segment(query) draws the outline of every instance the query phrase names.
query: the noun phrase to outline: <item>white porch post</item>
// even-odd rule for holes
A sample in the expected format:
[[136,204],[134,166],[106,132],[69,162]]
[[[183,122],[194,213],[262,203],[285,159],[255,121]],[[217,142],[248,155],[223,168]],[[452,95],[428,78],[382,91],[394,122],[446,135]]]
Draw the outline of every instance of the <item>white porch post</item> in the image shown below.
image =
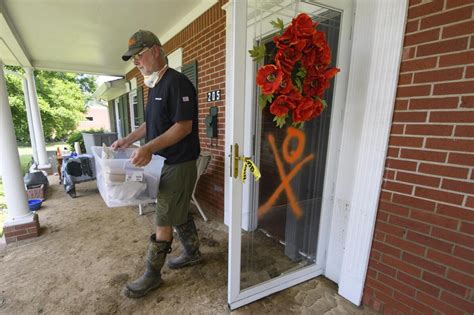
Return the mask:
[[31,105],[29,100],[28,85],[26,78],[22,76],[23,87],[24,97],[26,109],[28,125],[29,129],[30,141],[32,148],[33,155],[34,159],[37,163],[39,163],[38,156],[38,154],[36,146],[36,139],[35,132],[32,119],[31,109]]
[[40,111],[37,99],[37,95],[33,69],[28,67],[23,69],[25,69],[25,74],[27,81],[28,90],[32,120],[36,142],[36,146],[38,157],[39,168],[50,168],[49,162],[47,156],[45,143],[43,129],[41,119]]
[[2,163],[0,163],[0,167],[4,186],[4,190],[8,213],[5,226],[31,222],[33,219],[33,215],[29,210],[26,192],[24,186],[16,140],[13,124],[12,116],[8,99],[5,78],[3,68],[3,64],[0,60],[0,147],[2,150]]

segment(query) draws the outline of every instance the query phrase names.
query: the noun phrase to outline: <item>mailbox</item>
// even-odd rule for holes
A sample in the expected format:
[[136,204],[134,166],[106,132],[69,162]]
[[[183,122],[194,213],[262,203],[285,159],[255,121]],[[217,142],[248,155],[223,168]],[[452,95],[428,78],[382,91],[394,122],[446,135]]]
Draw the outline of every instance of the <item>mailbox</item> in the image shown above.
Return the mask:
[[211,106],[210,109],[209,114],[206,116],[205,121],[206,130],[206,134],[208,138],[216,138],[217,136],[217,116],[218,110],[217,106]]

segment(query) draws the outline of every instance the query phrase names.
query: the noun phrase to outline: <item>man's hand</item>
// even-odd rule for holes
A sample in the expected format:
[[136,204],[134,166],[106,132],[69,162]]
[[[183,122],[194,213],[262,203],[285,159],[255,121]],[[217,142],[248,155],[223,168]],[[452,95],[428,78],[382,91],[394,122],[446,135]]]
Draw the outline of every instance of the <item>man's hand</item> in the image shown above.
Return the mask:
[[152,157],[152,151],[145,146],[140,147],[140,148],[133,152],[131,159],[132,164],[137,167],[143,167],[145,166],[151,161]]
[[114,150],[115,151],[120,149],[124,149],[128,148],[130,144],[124,139],[126,138],[122,138],[117,140],[111,145],[112,150]]
[[124,138],[116,140],[111,146],[111,148],[115,151],[121,149],[125,149],[129,147],[135,142],[145,137],[146,133],[146,124],[145,122],[140,125],[140,127],[135,130]]

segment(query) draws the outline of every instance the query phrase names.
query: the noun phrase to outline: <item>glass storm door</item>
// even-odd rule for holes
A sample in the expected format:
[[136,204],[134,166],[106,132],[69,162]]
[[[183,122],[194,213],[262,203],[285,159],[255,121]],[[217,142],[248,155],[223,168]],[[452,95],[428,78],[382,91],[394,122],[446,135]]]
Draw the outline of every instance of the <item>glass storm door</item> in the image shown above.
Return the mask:
[[[230,10],[232,15],[231,63],[232,77],[228,95],[229,102],[227,119],[232,127],[227,131],[232,133],[226,138],[229,157],[226,163],[226,214],[229,219],[229,281],[228,300],[230,308],[234,309],[271,294],[324,274],[326,248],[328,239],[337,161],[340,144],[349,60],[352,0],[316,1],[274,0],[256,1],[234,1]],[[277,32],[270,22],[279,19],[287,26],[295,16],[302,12],[306,13],[315,21],[319,22],[318,30],[324,32],[332,53],[331,67],[336,66],[341,70],[325,93],[323,99],[327,101],[327,107],[320,116],[298,128],[288,126],[277,128],[267,107],[262,112],[258,105],[258,90],[255,84],[257,66],[247,52],[260,43],[266,46],[265,64],[272,63],[276,50],[273,39]],[[242,157],[250,157],[260,169],[261,179],[255,183],[249,172],[245,183],[241,179]]]

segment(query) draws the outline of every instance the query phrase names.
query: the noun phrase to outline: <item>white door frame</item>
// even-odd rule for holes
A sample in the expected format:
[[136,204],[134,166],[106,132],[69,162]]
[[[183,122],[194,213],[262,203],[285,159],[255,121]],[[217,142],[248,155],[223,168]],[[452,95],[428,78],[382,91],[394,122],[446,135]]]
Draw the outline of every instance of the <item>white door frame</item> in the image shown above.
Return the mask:
[[[134,89],[129,92],[129,106],[130,114],[131,130],[132,132],[137,129],[138,129],[139,126],[135,125],[135,113],[134,102],[133,98],[136,97],[138,97],[138,95],[137,89]],[[137,106],[138,104],[138,98],[137,99]]]
[[378,1],[356,0],[352,50],[351,57],[351,70],[349,76],[341,151],[338,167],[336,188],[325,275],[339,283],[339,294],[358,306],[361,302],[371,247],[379,197],[380,193],[391,125],[401,59],[408,4],[408,0],[394,0]]
[[116,125],[118,137],[119,139],[123,137],[122,130],[120,113],[119,108],[119,97],[113,100],[114,105],[114,109],[116,117]]
[[[408,0],[371,1],[365,0],[354,0],[355,11],[351,52],[351,70],[349,74],[345,111],[342,116],[344,121],[341,144],[341,152],[336,168],[337,178],[330,229],[325,232],[330,237],[324,274],[329,278],[339,283],[339,294],[360,306],[370,252],[386,153],[400,65],[404,31],[408,4]],[[225,157],[229,154],[229,149],[236,134],[243,138],[243,130],[236,127],[243,125],[243,117],[233,117],[233,107],[244,103],[244,81],[245,75],[238,66],[245,60],[245,54],[235,46],[227,50],[227,60],[231,61],[226,71],[227,76],[226,93],[227,97],[226,116],[226,136]],[[231,223],[229,233],[240,233],[241,218],[235,211],[231,213],[229,209],[232,204],[244,204],[243,200],[235,200],[237,196],[242,196],[242,186],[229,184],[229,159],[225,158],[225,224]],[[226,6],[233,20],[227,19],[227,29],[235,38],[227,37],[227,48],[233,42],[244,42],[246,14],[238,11],[247,5],[237,0]],[[238,296],[240,276],[240,248],[240,242],[229,246],[229,288],[229,300],[235,300]],[[242,32],[232,32],[233,28]]]
[[[138,90],[137,88],[133,89],[129,92],[129,103],[130,119],[131,133],[140,127],[139,125],[135,125],[135,108],[134,97],[136,97],[136,102],[137,100],[136,106],[138,106]],[[134,146],[141,147],[140,140],[133,142]]]

